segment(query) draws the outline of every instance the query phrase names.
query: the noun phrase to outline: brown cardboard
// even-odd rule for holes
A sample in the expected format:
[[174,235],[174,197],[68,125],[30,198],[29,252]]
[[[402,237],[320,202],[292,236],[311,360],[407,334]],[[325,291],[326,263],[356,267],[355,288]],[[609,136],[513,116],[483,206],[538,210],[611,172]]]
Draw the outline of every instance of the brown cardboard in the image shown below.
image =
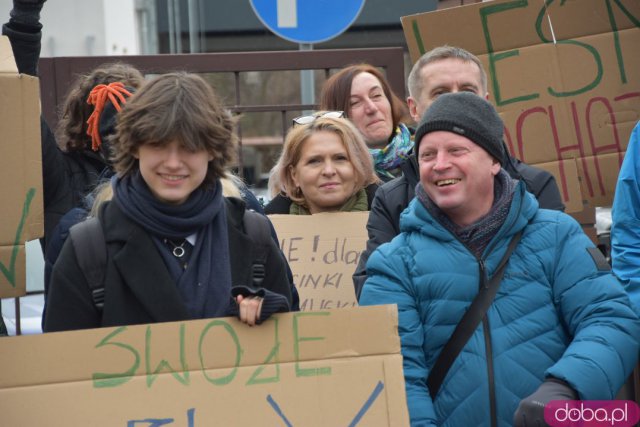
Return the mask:
[[[566,212],[580,212],[584,206],[583,196],[581,190],[579,172],[579,168],[575,159],[572,158],[568,159],[563,159],[556,161],[541,163],[534,165],[551,173],[556,177],[564,176],[564,180],[556,179],[561,196],[564,195],[563,199]],[[591,209],[595,212],[595,208]]]
[[276,230],[281,243],[281,248],[290,265],[300,297],[301,310],[317,310],[357,306],[352,277],[362,252],[366,246],[368,238],[366,227],[369,212],[346,212],[344,213],[323,213],[310,216],[288,215],[273,215],[269,216]]
[[575,220],[581,224],[590,225],[595,225],[596,221],[596,217],[595,208],[585,206],[583,210],[570,213]]
[[553,170],[569,213],[582,208],[582,197],[592,206],[605,206],[611,204],[618,172],[632,128],[640,118],[640,57],[637,52],[640,45],[640,3],[636,0],[568,0],[564,1],[497,0],[489,2],[403,17],[402,23],[413,62],[424,52],[434,47],[446,44],[462,47],[478,55],[488,72],[489,96],[505,122],[505,138],[512,152],[523,161],[536,165],[574,158],[581,183],[576,187],[577,176],[561,162]]
[[2,98],[0,105],[0,176],[2,199],[0,207],[0,298],[14,297],[24,295],[26,291],[25,252],[25,241],[41,237],[43,233],[42,175],[39,112],[39,87],[37,78],[18,74],[8,37],[0,36],[0,91]]
[[144,427],[159,425],[198,427],[215,425],[222,426],[409,426],[405,396],[396,305],[281,314],[256,327],[249,327],[232,318],[212,319],[4,338],[0,343],[0,395],[0,412],[3,425],[15,427],[119,426]]

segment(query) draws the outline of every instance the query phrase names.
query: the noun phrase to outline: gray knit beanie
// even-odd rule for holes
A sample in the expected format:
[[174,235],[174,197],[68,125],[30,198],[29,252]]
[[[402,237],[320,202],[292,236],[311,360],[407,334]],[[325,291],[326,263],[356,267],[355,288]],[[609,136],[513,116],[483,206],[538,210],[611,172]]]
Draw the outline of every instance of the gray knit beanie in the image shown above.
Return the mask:
[[436,131],[449,131],[464,136],[481,147],[502,164],[504,164],[503,134],[504,130],[503,122],[494,107],[483,98],[470,92],[446,93],[438,97],[434,103],[425,112],[415,133],[415,152],[418,153],[418,148],[422,138],[428,133]]

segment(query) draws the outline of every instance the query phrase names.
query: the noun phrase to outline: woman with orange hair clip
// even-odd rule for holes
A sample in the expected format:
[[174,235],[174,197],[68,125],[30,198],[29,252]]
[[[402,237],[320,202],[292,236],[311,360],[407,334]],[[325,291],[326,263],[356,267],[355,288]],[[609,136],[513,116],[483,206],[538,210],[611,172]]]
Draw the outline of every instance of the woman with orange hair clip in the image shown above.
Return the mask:
[[[72,85],[61,108],[61,115],[55,136],[41,116],[41,132],[43,179],[44,225],[45,232],[41,244],[46,253],[47,241],[54,228],[65,214],[75,207],[82,206],[85,195],[93,189],[105,171],[110,169],[105,150],[93,145],[91,135],[87,135],[88,121],[94,111],[94,105],[87,102],[91,92],[97,85],[109,85],[117,81],[126,87],[137,89],[145,80],[141,72],[131,65],[120,63],[113,63],[99,66],[87,74],[80,76]],[[2,34],[9,37],[19,73],[37,76],[38,71],[37,66],[40,56],[42,31],[39,14],[46,0],[14,0],[9,21],[2,26]],[[110,88],[109,93],[118,92],[118,88]],[[117,103],[122,103],[123,99],[119,98]]]

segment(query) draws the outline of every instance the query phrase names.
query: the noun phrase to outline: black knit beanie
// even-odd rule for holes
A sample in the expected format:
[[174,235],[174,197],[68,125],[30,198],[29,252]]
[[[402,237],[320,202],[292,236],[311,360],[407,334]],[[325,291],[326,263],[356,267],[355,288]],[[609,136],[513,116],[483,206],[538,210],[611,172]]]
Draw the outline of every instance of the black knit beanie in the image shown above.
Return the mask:
[[487,101],[481,97],[470,92],[458,92],[440,95],[424,114],[415,133],[415,152],[418,153],[418,148],[422,138],[428,133],[436,131],[447,131],[462,135],[480,146],[503,165],[505,155],[502,141],[504,130],[503,122],[494,107]]

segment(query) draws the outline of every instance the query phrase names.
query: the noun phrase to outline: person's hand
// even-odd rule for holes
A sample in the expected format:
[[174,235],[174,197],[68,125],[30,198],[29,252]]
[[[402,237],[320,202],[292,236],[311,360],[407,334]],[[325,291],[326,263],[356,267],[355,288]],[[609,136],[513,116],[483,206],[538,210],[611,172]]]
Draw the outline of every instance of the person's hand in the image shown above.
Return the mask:
[[236,295],[236,303],[238,304],[239,312],[239,318],[242,322],[247,324],[251,326],[258,324],[260,318],[263,298],[256,296],[252,296],[244,297],[241,295]]
[[576,400],[578,396],[576,392],[567,384],[563,381],[552,378],[544,381],[535,392],[521,401],[514,415],[513,427],[541,427],[548,426],[544,418],[544,409],[548,402],[555,400]]

